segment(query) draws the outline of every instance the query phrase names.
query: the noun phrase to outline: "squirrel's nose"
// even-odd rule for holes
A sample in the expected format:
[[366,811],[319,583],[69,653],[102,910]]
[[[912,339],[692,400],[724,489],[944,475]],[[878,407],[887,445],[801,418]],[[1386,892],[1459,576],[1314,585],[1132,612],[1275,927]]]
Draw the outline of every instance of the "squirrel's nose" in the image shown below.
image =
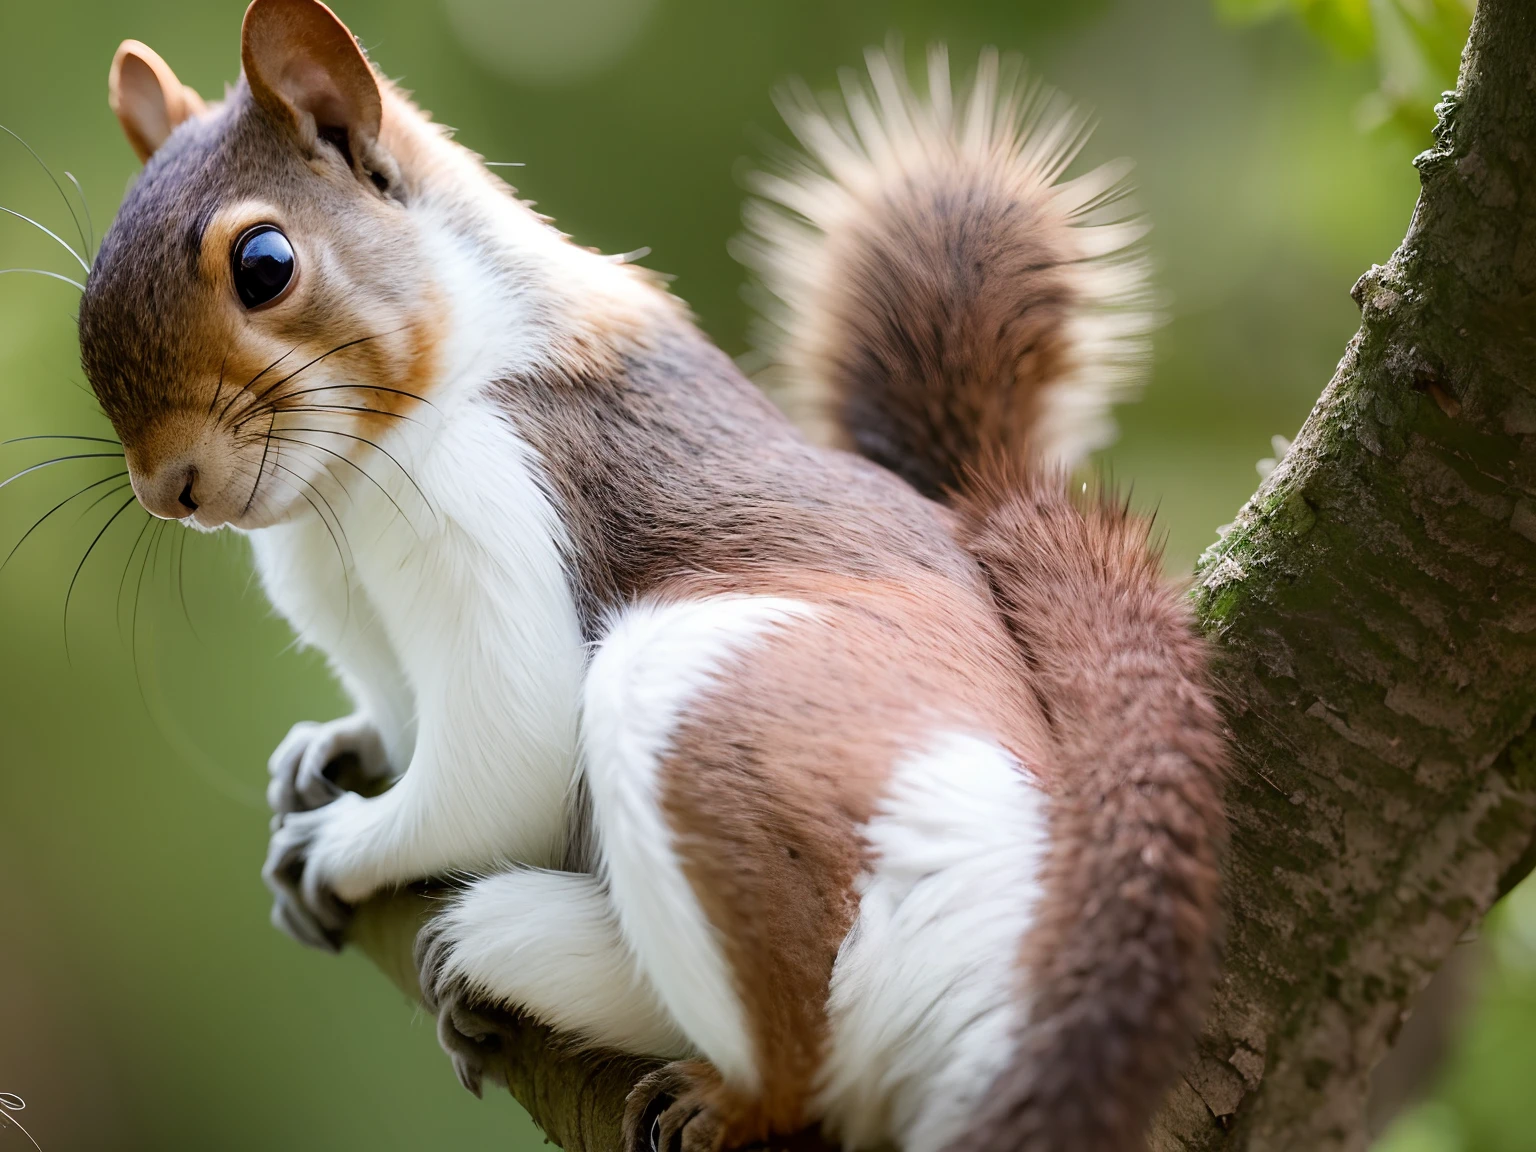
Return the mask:
[[166,467],[135,485],[140,502],[152,514],[163,519],[172,520],[185,519],[198,509],[199,503],[195,495],[198,473],[194,466],[183,463]]

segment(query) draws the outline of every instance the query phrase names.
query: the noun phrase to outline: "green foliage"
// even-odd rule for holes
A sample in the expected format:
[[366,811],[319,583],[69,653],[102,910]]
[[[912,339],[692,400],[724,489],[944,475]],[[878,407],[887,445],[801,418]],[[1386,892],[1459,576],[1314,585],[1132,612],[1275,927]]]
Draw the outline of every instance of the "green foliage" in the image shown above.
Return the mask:
[[1215,0],[1219,14],[1239,23],[1268,19],[1286,12],[1294,13],[1316,35],[1345,58],[1375,57],[1379,79],[1378,89],[1361,101],[1358,110],[1363,127],[1371,128],[1391,124],[1418,137],[1433,121],[1432,107],[1439,93],[1453,86],[1474,7],[1473,0]]

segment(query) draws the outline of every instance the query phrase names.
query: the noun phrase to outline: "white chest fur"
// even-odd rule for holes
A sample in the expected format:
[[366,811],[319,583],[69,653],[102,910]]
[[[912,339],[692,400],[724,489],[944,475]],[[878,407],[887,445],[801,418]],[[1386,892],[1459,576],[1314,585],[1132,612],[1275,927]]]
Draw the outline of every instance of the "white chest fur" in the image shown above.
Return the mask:
[[[572,326],[594,306],[604,316],[660,307],[665,299],[617,264],[570,245],[476,170],[412,201],[442,303],[444,361],[425,410],[390,426],[378,452],[358,457],[370,476],[327,465],[327,481],[346,482],[332,530],[318,513],[254,535],[257,559],[268,593],[304,639],[327,652],[345,687],[377,730],[400,781],[369,801],[350,796],[285,824],[268,863],[303,843],[306,883],[328,883],[344,900],[356,901],[382,885],[509,862],[556,866],[563,861],[572,784],[578,769],[578,728],[585,649],[566,565],[566,536],[534,452],[490,397],[489,381],[538,378],[562,364],[560,348],[581,345]],[[446,169],[467,163],[451,149],[441,157]]]
[[506,419],[482,395],[462,395],[433,416],[430,434],[392,436],[394,463],[381,455],[364,462],[378,482],[352,483],[329,530],[318,515],[252,534],[255,556],[268,594],[306,643],[324,649],[359,709],[378,726],[395,771],[405,771],[385,834],[393,847],[352,845],[373,884],[451,869],[474,869],[507,860],[554,865],[563,851],[566,805],[576,765],[578,706],[584,658],[580,627],[565,568],[561,522],[538,479],[537,460]]

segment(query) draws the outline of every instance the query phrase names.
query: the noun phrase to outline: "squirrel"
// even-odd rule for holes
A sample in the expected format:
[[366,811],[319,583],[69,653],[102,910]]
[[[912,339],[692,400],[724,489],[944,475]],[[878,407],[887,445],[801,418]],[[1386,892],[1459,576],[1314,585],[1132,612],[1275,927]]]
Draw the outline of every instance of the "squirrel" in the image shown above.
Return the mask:
[[[893,1144],[911,1152],[1121,1152],[1137,1148],[1194,1035],[1215,964],[1225,748],[1204,645],[1142,522],[1109,494],[1069,488],[1065,472],[1103,437],[1106,404],[1130,382],[1148,325],[1136,220],[1116,222],[1123,167],[1062,179],[1085,136],[1084,118],[985,55],[969,92],[953,93],[941,53],[921,99],[893,60],[875,53],[840,110],[794,94],[784,107],[805,152],[756,177],[742,253],[772,301],[767,355],[829,444],[807,436],[705,336],[654,274],[573,244],[376,70],[350,31],[319,0],[254,0],[242,23],[240,81],[207,104],[143,43],[125,41],[111,64],[109,101],[144,166],[99,249],[78,313],[84,371],[121,440],[136,497],[155,516],[248,535],[263,588],[303,642],[322,650],[357,709],[345,719],[296,726],[270,759],[274,828],[264,872],[278,925],[308,945],[339,949],[353,907],[382,889],[437,876],[462,882],[417,942],[422,988],[461,1080],[478,1093],[484,1056],[466,1019],[475,1003],[507,1005],[588,1044],[669,1060],[656,1101],[626,1117],[632,1147],[730,1148],[815,1127],[848,1149]],[[348,757],[376,790],[339,788],[335,765]]]

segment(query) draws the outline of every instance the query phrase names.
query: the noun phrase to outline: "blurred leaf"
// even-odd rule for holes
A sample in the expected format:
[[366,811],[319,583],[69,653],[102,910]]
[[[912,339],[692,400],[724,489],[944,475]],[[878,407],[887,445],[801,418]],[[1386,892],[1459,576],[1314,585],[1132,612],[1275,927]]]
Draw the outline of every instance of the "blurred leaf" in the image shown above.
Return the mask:
[[1409,1111],[1397,1121],[1374,1147],[1372,1152],[1462,1152],[1467,1146],[1455,1111],[1443,1103],[1430,1102]]
[[1217,11],[1224,18],[1237,21],[1249,21],[1267,18],[1283,11],[1292,4],[1294,0],[1216,0]]
[[1361,57],[1369,54],[1374,44],[1374,32],[1370,0],[1292,0],[1304,21],[1311,30],[1337,51],[1348,57]]
[[1253,22],[1268,19],[1288,11],[1298,15],[1312,31],[1337,51],[1346,56],[1364,56],[1372,50],[1374,43],[1372,12],[1372,0],[1216,0],[1217,13],[1227,19],[1239,22]]
[[1460,55],[1468,35],[1473,6],[1466,0],[1396,0],[1396,4],[1423,56],[1443,74],[1454,78],[1459,68]]
[[1434,123],[1432,109],[1440,93],[1454,85],[1476,0],[1215,0],[1217,11],[1222,17],[1241,22],[1266,20],[1290,11],[1338,54],[1347,58],[1376,57],[1380,87],[1362,101],[1357,111],[1362,127],[1370,130],[1390,123],[1411,136],[1420,136]]

